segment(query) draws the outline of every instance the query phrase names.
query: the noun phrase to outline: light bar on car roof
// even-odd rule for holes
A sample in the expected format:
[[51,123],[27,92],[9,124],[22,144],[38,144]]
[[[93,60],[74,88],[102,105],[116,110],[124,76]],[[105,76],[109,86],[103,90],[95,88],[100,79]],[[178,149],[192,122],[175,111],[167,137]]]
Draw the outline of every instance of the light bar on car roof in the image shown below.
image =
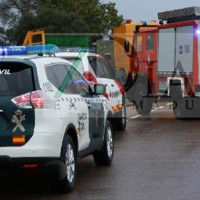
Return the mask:
[[19,55],[36,54],[50,54],[55,53],[59,51],[59,48],[57,46],[50,44],[46,44],[48,45],[38,45],[22,46],[4,46],[0,47],[0,55]]
[[26,51],[27,49],[27,54],[50,54],[55,53],[59,51],[59,48],[57,46],[50,44],[46,44],[48,45],[35,45],[27,46]]
[[4,47],[0,47],[0,55],[25,55],[26,53],[26,46],[2,46]]

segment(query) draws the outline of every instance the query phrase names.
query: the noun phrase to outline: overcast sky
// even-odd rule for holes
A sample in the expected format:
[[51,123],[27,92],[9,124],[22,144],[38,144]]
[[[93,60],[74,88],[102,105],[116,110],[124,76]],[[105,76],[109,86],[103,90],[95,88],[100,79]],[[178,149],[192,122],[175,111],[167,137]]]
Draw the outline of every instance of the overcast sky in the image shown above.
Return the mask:
[[101,0],[102,4],[103,3],[113,2],[116,3],[116,7],[119,13],[123,15],[124,19],[131,19],[135,22],[138,22],[144,20],[148,21],[149,20],[158,20],[157,15],[158,12],[183,8],[187,7],[200,6],[200,1],[198,0]]

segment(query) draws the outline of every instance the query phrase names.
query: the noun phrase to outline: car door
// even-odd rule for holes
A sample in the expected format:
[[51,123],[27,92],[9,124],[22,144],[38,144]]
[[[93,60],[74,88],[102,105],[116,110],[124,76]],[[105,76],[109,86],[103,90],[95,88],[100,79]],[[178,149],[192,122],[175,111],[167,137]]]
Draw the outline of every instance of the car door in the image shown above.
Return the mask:
[[73,74],[73,81],[77,90],[77,93],[81,95],[82,99],[83,97],[85,102],[86,102],[88,110],[88,117],[89,131],[90,145],[91,147],[94,146],[98,145],[102,140],[104,132],[105,120],[104,119],[104,112],[103,103],[100,97],[92,93],[90,87],[86,81],[80,74],[79,72],[75,71]]
[[[78,144],[79,151],[88,148],[89,144],[90,144],[90,140],[88,132],[89,132],[88,112],[88,108],[86,102],[85,102],[83,97],[79,94],[75,86],[74,79],[73,80],[74,72],[76,75],[76,70],[68,65],[64,64],[60,63],[62,64],[55,64],[51,66],[46,67],[46,73],[49,81],[55,86],[57,91],[53,93],[53,97],[55,97],[56,101],[56,108],[54,111],[54,115],[58,115],[59,117],[60,118],[65,119],[64,122],[66,127],[71,124],[75,126],[79,143]],[[51,95],[51,93],[48,94]]]
[[[122,93],[120,89],[120,88],[124,87],[114,79],[114,73],[111,69],[109,65],[104,59],[99,56],[92,58],[94,59],[89,58],[90,64],[92,68],[96,74],[98,82],[102,84],[106,85],[106,89],[107,97],[109,100],[112,106],[113,113],[115,113],[119,111],[121,107],[122,103]],[[95,58],[95,62],[94,60]]]
[[32,67],[28,65],[21,62],[11,61],[1,61],[0,64],[0,147],[7,146],[15,146],[24,145],[32,136],[34,131],[35,119],[34,109],[29,103],[30,94],[34,89],[34,84],[32,71]]

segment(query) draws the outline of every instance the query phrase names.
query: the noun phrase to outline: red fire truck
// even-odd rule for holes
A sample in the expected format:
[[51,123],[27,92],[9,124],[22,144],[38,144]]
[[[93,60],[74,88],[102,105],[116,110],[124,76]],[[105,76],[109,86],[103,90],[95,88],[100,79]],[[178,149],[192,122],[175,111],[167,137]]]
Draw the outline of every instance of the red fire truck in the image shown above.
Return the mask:
[[[130,78],[126,85],[128,98],[133,101],[139,114],[149,114],[151,111],[153,102],[159,100],[165,99],[173,102],[173,109],[174,113],[177,118],[188,117],[200,117],[200,7],[192,7],[159,13],[157,14],[160,21],[160,26],[149,29],[142,30],[138,28],[134,35],[132,49],[130,65]],[[125,42],[125,51],[129,53],[130,47],[129,42]]]

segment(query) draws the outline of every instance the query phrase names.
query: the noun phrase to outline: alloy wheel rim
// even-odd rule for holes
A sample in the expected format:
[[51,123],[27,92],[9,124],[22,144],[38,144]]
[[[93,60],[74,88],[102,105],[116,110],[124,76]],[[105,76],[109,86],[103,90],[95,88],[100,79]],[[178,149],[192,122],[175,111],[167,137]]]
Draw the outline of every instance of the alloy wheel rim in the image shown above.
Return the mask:
[[110,127],[107,129],[107,149],[108,155],[111,159],[113,152],[113,144],[112,131]]
[[71,144],[69,144],[67,145],[66,158],[66,163],[65,161],[66,165],[67,173],[67,178],[69,182],[73,182],[75,174],[75,160],[73,148]]
[[125,124],[126,123],[125,110],[125,106],[123,104],[122,108],[122,112],[121,110],[122,114],[122,124]]

